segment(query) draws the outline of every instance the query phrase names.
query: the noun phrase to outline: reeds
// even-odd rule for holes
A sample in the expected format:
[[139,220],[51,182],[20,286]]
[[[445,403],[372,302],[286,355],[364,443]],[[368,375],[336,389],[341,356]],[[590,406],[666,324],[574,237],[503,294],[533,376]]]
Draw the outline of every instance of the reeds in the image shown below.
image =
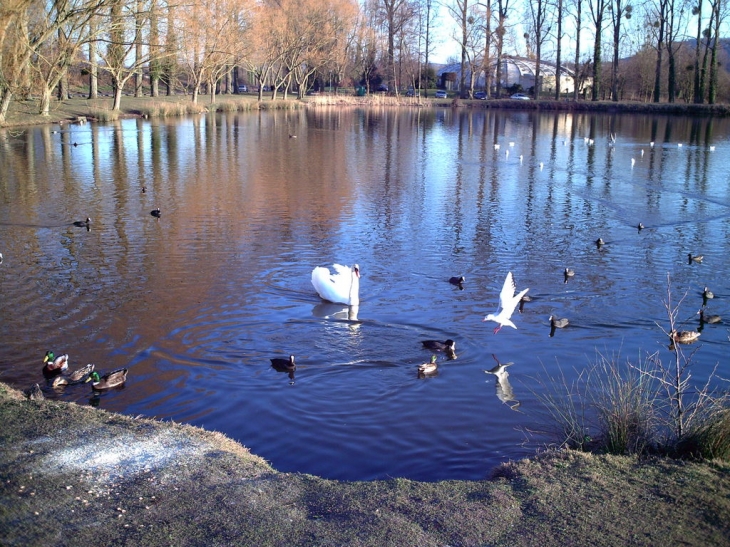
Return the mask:
[[[620,353],[609,356],[598,353],[595,362],[578,373],[576,380],[568,382],[562,370],[546,379],[536,378],[538,386],[533,392],[545,411],[542,427],[533,433],[550,436],[559,446],[617,454],[643,454],[658,453],[681,458],[730,459],[730,391],[711,387],[719,380],[727,381],[717,376],[714,369],[703,386],[695,387],[690,383],[693,352],[686,356],[679,344],[672,344],[673,358],[668,362],[662,362],[658,352],[621,364]],[[667,335],[674,327],[684,296],[676,305],[672,303],[671,283],[668,276],[666,306],[670,329],[659,328]]]

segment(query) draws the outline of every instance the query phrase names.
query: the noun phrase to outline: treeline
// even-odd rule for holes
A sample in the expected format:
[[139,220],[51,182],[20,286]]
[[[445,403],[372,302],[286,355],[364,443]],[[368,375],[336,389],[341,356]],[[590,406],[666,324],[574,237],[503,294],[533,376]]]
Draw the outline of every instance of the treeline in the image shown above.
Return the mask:
[[540,87],[540,65],[545,60],[574,71],[579,79],[591,80],[591,99],[713,103],[721,99],[724,79],[720,33],[728,8],[728,0],[697,0],[694,5],[678,0],[651,0],[636,9],[625,0],[399,0],[149,0],[2,0],[0,7],[0,122],[4,121],[10,102],[15,98],[40,97],[40,114],[48,114],[54,94],[63,99],[69,94],[69,74],[83,74],[90,99],[99,96],[99,81],[107,82],[114,97],[113,109],[119,110],[124,88],[138,96],[168,94],[184,85],[196,103],[203,89],[214,102],[218,91],[230,92],[247,83],[261,95],[267,88],[275,98],[293,93],[300,97],[317,82],[330,87],[380,86],[396,93],[412,88],[428,88],[434,77],[431,60],[436,47],[449,47],[435,40],[436,30],[448,29],[446,39],[459,55],[461,68],[458,86],[462,97],[472,96],[476,74],[486,72],[486,92],[500,96],[504,55],[522,55],[536,60],[535,96],[545,96]]

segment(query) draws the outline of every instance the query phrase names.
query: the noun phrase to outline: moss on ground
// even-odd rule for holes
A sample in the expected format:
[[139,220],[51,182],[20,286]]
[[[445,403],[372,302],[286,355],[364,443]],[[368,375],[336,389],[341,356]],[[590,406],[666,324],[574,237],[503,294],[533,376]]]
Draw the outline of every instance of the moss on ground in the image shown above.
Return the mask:
[[150,547],[169,545],[347,546],[608,545],[726,545],[730,532],[730,465],[722,462],[702,463],[557,452],[499,466],[490,480],[424,483],[401,479],[367,482],[338,482],[307,475],[279,473],[239,444],[222,435],[175,423],[133,418],[64,402],[25,400],[20,393],[0,383],[0,477],[0,544],[7,546],[144,545]]

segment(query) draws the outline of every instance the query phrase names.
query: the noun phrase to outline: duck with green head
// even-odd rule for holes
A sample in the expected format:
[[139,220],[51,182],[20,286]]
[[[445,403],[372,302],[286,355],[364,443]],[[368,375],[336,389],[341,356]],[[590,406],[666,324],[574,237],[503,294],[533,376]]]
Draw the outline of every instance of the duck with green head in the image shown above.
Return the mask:
[[96,391],[104,390],[120,386],[125,383],[128,370],[127,368],[122,368],[113,371],[101,376],[95,371],[91,373],[89,379],[92,383],[92,389]]
[[50,350],[46,352],[43,362],[44,366],[42,371],[46,374],[56,374],[67,370],[69,356],[67,354],[56,357],[53,351]]

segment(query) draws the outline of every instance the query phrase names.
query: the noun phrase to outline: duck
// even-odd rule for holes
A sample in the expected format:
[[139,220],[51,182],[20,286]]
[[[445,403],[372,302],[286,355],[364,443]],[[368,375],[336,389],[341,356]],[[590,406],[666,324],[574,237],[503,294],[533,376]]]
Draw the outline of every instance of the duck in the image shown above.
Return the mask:
[[39,384],[37,382],[35,385],[28,389],[23,392],[29,400],[44,400],[45,397]]
[[702,295],[705,300],[714,298],[714,294],[713,292],[709,290],[707,286],[705,286],[703,291]]
[[716,324],[721,322],[721,316],[717,315],[705,315],[704,310],[700,309],[698,313],[700,317],[700,323]]
[[670,332],[669,335],[673,342],[678,343],[685,344],[689,344],[695,342],[699,338],[701,334],[696,331],[678,331],[675,329]]
[[125,383],[128,371],[128,368],[121,368],[100,376],[96,371],[91,373],[89,379],[92,383],[92,389],[96,391],[104,390],[120,386]]
[[418,367],[418,372],[419,376],[429,375],[435,373],[438,367],[437,362],[437,355],[432,355],[430,362],[421,364]]
[[88,228],[90,227],[91,219],[90,217],[87,217],[85,221],[75,221],[74,220],[73,225],[77,227],[84,227]]
[[440,351],[455,352],[455,343],[453,339],[448,339],[442,342],[435,340],[427,340],[421,341],[424,348],[434,351]]
[[50,350],[46,352],[43,362],[44,363],[43,372],[46,374],[53,374],[60,373],[67,370],[69,357],[68,354],[62,355],[55,357],[54,352]]
[[449,283],[457,286],[461,289],[463,290],[463,285],[465,281],[465,277],[463,276],[454,276],[449,279]]
[[637,228],[639,232],[645,228],[646,227],[642,224],[644,223],[639,222],[638,226],[637,227]]
[[526,294],[529,289],[528,287],[515,295],[516,285],[512,272],[508,272],[499,296],[499,309],[497,314],[488,314],[482,321],[493,321],[498,324],[493,333],[497,334],[502,327],[506,325],[515,329],[517,328],[510,319],[518,304]]
[[595,242],[596,246],[599,247],[603,246],[605,243],[603,239],[599,237]]
[[564,282],[567,283],[570,278],[575,276],[575,271],[572,269],[566,267],[564,271]]
[[703,260],[703,255],[692,255],[692,253],[688,253],[688,263],[691,264],[694,262],[697,263],[701,263]]
[[334,264],[333,267],[336,273],[332,275],[328,267],[315,267],[311,275],[311,281],[316,291],[322,299],[335,303],[339,303],[351,306],[359,305],[359,292],[360,270],[359,265],[355,264],[351,267],[338,264]]
[[150,212],[151,215],[157,218],[160,218],[161,216],[161,211],[159,207]]
[[282,372],[288,371],[292,371],[296,369],[296,367],[294,355],[290,355],[288,359],[280,358],[270,358],[271,366],[276,370]]
[[549,319],[550,320],[551,328],[555,329],[556,328],[564,328],[568,326],[569,324],[569,320],[565,318],[557,318],[551,315]]
[[67,376],[57,376],[53,381],[52,386],[57,387],[86,382],[94,370],[95,366],[94,364],[87,364],[87,365],[75,371]]

